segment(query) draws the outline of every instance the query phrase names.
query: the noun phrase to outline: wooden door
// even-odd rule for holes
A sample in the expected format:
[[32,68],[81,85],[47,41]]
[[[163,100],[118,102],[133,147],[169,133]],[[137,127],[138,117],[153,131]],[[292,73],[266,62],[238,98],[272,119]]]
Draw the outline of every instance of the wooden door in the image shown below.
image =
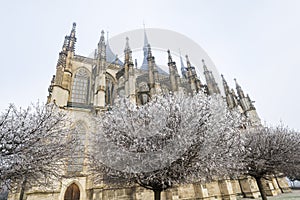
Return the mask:
[[80,198],[80,191],[78,186],[74,183],[70,185],[67,189],[64,196],[64,200],[79,200]]

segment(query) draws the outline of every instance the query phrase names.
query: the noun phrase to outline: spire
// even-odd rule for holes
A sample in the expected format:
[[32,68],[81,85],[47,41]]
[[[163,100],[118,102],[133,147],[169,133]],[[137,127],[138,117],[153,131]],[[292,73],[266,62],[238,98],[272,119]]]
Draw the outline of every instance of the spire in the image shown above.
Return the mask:
[[76,29],[76,23],[74,22],[72,26],[72,28],[71,32],[70,37],[75,37]]
[[69,43],[68,36],[65,36],[65,37],[62,49],[63,52],[67,51],[68,47],[68,41]]
[[76,24],[74,21],[71,32],[68,38],[69,42],[69,45],[68,50],[70,50],[72,52],[76,51],[75,50],[75,44],[77,39],[76,36]]
[[168,59],[169,73],[169,77],[170,79],[172,92],[178,91],[179,85],[180,84],[178,72],[176,65],[176,62],[173,61],[172,58],[170,51],[171,50],[166,51],[168,52]]
[[186,55],[187,69],[187,77],[189,81],[191,88],[192,92],[194,93],[198,92],[198,90],[196,82],[196,76],[195,71],[194,71],[192,66],[191,65],[188,55]]
[[152,59],[153,58],[150,44],[148,44],[147,47],[148,50],[147,51],[148,55],[147,53],[147,60]]
[[239,99],[245,98],[244,92],[243,91],[241,87],[238,83],[236,79],[237,78],[234,79],[236,86],[236,88]]
[[145,24],[143,24],[144,26],[144,47],[147,47],[148,43],[148,40],[146,31]]
[[190,69],[191,67],[191,65],[189,60],[188,55],[186,55],[187,69]]
[[235,107],[239,104],[238,103],[236,99],[235,94],[231,92],[226,80],[225,79],[223,75],[221,74],[222,79],[223,83],[224,91],[225,91],[226,99],[227,104],[230,109]]
[[107,30],[107,42],[106,42],[108,46],[109,44],[109,32]]
[[255,124],[260,123],[260,120],[257,113],[252,101],[251,100],[249,96],[250,95],[245,96],[243,91],[240,85],[238,84],[236,79],[234,79],[236,84],[236,88],[238,96],[238,100],[239,104],[240,105],[242,109],[242,114],[243,112],[250,121],[250,123],[254,123]]
[[255,102],[251,100],[248,94],[247,93],[247,98],[249,102],[250,108],[251,110],[255,110],[255,107],[253,103]]
[[181,73],[184,78],[187,78],[186,71],[187,73],[186,68],[185,66],[182,58],[180,48],[179,51],[180,56],[181,68]]
[[235,105],[239,105],[236,94],[235,93],[234,89],[231,89],[231,92]]
[[73,26],[70,35],[66,35],[64,39],[64,44],[63,42],[62,50],[59,54],[58,62],[57,63],[57,67],[62,66],[64,69],[66,66],[66,62],[67,56],[73,54],[69,52],[74,52],[75,48],[76,36],[75,38],[76,29],[75,31],[76,25],[76,23],[73,23]]
[[205,61],[203,58],[202,60],[204,72],[205,77],[207,86],[208,92],[210,95],[213,94],[220,94],[220,91],[218,86],[212,73],[212,71],[209,71],[205,63]]
[[98,45],[98,58],[101,59],[105,59],[106,57],[106,50],[105,41],[104,34],[104,30],[102,30],[101,33],[100,39]]
[[135,68],[137,68],[137,59],[135,59]]
[[130,38],[126,37],[126,42],[124,51],[125,57],[125,63],[130,64],[132,64],[132,52],[129,45],[129,39]]
[[127,36],[126,38],[125,51],[128,51],[129,50],[130,52],[129,39]]
[[205,60],[203,58],[202,60],[204,72],[209,72],[207,67],[205,63]]
[[146,32],[145,25],[144,26],[144,42],[143,51],[144,55],[143,62],[141,68],[143,70],[148,70],[149,66],[148,67],[148,62],[147,58],[148,56],[148,52],[149,44]]
[[172,57],[169,49],[167,50],[168,54],[168,62],[170,63],[174,62],[172,60]]
[[221,75],[223,83],[223,85],[225,93],[226,96],[230,94],[230,89],[227,83],[227,82],[224,77],[222,73]]

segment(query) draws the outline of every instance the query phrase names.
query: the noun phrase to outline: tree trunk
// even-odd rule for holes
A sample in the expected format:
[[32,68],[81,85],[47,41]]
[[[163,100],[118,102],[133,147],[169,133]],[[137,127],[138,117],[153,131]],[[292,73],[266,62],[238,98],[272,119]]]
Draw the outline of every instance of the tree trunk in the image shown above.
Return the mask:
[[282,194],[283,192],[284,194],[284,191],[281,186],[278,180],[277,176],[275,176],[275,179],[278,186]]
[[24,196],[25,189],[27,180],[26,175],[23,179],[23,180],[21,184],[21,188],[20,193],[19,200],[23,200]]
[[154,200],[160,200],[161,198],[161,190],[154,190]]
[[262,200],[267,200],[267,196],[262,183],[262,177],[255,177],[256,181],[258,185],[259,190],[261,195]]

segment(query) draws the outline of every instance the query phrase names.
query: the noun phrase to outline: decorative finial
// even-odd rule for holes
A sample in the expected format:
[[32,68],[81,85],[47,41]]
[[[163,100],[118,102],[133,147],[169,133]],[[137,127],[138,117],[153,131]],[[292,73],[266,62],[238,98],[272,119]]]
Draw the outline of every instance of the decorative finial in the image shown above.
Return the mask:
[[192,67],[190,62],[189,59],[188,55],[184,56],[186,57],[187,67],[188,70]]
[[128,37],[124,38],[126,39],[126,43],[125,48],[126,50],[130,49],[129,44],[129,38]]
[[104,30],[101,31],[101,36],[105,37],[104,36]]
[[169,63],[172,63],[172,57],[169,49],[167,50],[168,54],[168,59]]
[[73,22],[73,27],[71,28],[75,29],[76,28],[76,24],[77,23]]
[[148,50],[148,58],[151,58],[152,57],[152,53],[150,44],[148,42],[147,46]]

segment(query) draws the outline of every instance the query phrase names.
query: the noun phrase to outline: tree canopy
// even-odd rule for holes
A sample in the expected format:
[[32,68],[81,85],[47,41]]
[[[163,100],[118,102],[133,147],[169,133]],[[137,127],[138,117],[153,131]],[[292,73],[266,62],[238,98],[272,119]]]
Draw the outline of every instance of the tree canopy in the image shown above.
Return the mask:
[[120,183],[120,178],[125,182],[137,183],[146,188],[153,190],[156,194],[176,184],[183,183],[205,181],[218,177],[230,176],[234,174],[239,166],[237,165],[240,136],[239,131],[241,123],[240,118],[240,113],[233,111],[229,111],[223,100],[220,96],[208,96],[201,93],[192,96],[176,94],[172,95],[158,96],[154,97],[151,101],[144,105],[138,106],[132,104],[126,99],[121,99],[107,112],[95,118],[98,124],[96,133],[91,145],[91,167],[96,173],[101,180],[101,174],[105,174],[107,178],[106,181],[115,181]]

